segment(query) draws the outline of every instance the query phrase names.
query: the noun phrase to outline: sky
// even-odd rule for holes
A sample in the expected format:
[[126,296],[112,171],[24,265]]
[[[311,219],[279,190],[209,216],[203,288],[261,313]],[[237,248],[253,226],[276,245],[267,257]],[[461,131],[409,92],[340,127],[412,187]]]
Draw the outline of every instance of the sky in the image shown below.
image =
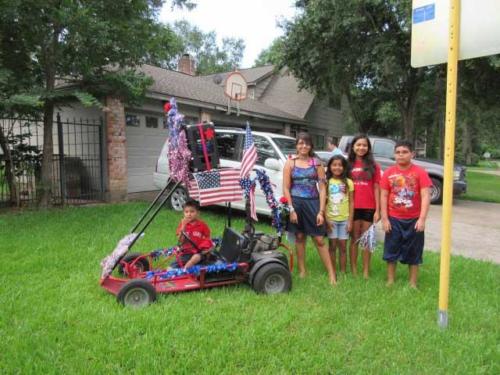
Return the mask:
[[223,37],[242,38],[245,43],[245,50],[241,68],[250,68],[261,51],[269,46],[274,39],[282,35],[283,31],[278,27],[277,22],[283,19],[292,19],[295,13],[294,0],[194,0],[198,7],[190,11],[176,9],[172,10],[169,1],[163,8],[160,17],[161,22],[170,23],[184,19],[206,32],[215,30],[220,44]]

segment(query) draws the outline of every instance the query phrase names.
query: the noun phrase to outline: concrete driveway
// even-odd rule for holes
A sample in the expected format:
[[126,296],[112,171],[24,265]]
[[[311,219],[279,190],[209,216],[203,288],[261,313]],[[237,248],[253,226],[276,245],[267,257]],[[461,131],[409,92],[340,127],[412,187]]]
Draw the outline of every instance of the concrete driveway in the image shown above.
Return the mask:
[[[452,255],[461,255],[465,257],[495,262],[500,264],[500,204],[468,201],[462,200],[455,200],[452,213]],[[441,245],[441,232],[442,206],[432,205],[431,206],[426,224],[425,239],[425,248],[432,251],[439,252]],[[380,223],[378,226],[379,235],[383,236]]]

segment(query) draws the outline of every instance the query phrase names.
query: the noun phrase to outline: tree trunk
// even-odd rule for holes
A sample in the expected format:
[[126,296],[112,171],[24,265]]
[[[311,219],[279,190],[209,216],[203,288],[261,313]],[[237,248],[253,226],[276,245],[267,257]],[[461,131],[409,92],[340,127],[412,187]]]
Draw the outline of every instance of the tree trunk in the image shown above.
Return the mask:
[[11,154],[8,145],[7,137],[5,135],[2,128],[0,126],[0,147],[2,148],[5,160],[5,177],[9,188],[10,196],[10,203],[13,205],[19,206],[19,196],[14,173],[14,167]]
[[466,119],[462,124],[462,152],[465,162],[466,166],[472,164],[471,155],[472,145],[471,140],[471,136],[469,127],[468,122]]
[[[53,136],[52,132],[53,126],[54,102],[49,98],[45,98],[43,121],[43,155],[41,169],[41,180],[38,189],[38,202],[41,207],[47,207],[52,204],[52,189],[53,167]],[[52,94],[55,87],[56,69],[55,53],[57,48],[59,33],[58,29],[54,26],[51,43],[44,54],[45,87],[47,94]]]

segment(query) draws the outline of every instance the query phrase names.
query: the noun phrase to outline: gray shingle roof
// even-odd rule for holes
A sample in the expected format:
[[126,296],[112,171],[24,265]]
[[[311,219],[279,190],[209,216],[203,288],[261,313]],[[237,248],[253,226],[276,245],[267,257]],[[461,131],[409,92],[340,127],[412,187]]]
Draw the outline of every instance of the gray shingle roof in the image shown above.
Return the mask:
[[[224,94],[222,87],[202,77],[191,76],[186,74],[149,65],[143,65],[138,69],[154,79],[154,84],[148,89],[153,92],[175,97],[181,99],[186,99],[216,106],[227,106],[228,99]],[[293,114],[280,109],[258,100],[247,99],[240,103],[240,110],[255,116],[263,115],[296,123],[307,123],[304,119]]]
[[315,97],[314,95],[305,89],[299,90],[299,84],[296,78],[289,72],[287,68],[283,68],[280,72],[275,74],[260,99],[263,102],[298,117],[303,118],[305,117]]

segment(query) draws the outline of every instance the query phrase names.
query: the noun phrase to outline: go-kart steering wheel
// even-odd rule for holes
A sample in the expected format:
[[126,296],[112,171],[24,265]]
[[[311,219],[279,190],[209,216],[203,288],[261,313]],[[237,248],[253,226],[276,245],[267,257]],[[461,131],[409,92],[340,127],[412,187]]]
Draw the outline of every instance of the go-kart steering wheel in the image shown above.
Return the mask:
[[193,246],[196,250],[201,252],[201,251],[194,241],[189,237],[185,231],[181,231],[182,236]]

